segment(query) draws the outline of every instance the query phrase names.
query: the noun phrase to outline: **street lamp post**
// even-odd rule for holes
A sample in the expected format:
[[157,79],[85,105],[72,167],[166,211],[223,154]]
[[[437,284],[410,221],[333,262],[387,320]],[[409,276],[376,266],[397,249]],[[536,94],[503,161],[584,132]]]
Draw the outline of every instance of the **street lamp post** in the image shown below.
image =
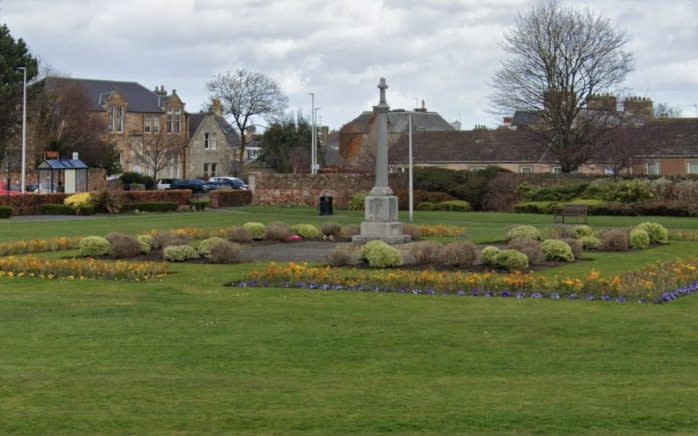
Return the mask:
[[311,97],[311,122],[312,126],[311,135],[311,174],[316,174],[315,166],[316,162],[316,145],[315,122],[315,93],[308,93]]
[[409,112],[408,117],[408,124],[409,128],[408,139],[408,174],[409,196],[409,222],[413,224],[414,218],[414,198],[413,175],[413,116],[412,112]]
[[314,156],[314,167],[313,165],[314,172],[312,173],[317,174],[319,171],[319,157],[318,159],[319,140],[317,126],[317,119],[318,121],[317,113],[321,107],[317,107],[314,109],[313,124],[313,132],[315,137]]
[[27,88],[27,67],[19,67],[18,69],[23,71],[23,102],[22,125],[22,144],[21,167],[21,192],[24,193],[26,188],[26,122]]

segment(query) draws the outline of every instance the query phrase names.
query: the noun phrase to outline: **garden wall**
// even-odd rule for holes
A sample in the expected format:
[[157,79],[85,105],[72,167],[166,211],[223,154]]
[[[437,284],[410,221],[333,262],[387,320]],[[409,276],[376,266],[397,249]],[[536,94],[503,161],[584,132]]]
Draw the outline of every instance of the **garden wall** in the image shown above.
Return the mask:
[[187,189],[183,190],[163,190],[141,191],[125,191],[121,192],[121,198],[123,203],[154,202],[175,202],[180,206],[189,204],[192,198],[192,191]]
[[[291,205],[317,207],[321,196],[332,196],[335,207],[346,208],[355,193],[361,191],[370,191],[374,184],[374,176],[370,174],[342,173],[328,173],[315,175],[307,174],[256,174],[256,186],[254,198],[254,203],[262,205]],[[397,193],[397,188],[401,185],[402,175],[392,175],[390,179],[390,185]]]

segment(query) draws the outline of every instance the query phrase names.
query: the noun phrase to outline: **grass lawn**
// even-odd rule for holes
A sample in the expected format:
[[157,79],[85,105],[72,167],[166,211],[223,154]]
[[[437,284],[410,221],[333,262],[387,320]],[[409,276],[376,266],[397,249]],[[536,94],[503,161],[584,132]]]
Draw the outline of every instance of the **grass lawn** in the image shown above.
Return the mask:
[[[146,433],[277,432],[354,433],[391,432],[620,433],[698,432],[698,380],[695,367],[698,357],[698,298],[685,298],[666,305],[445,297],[358,293],[334,293],[273,289],[230,289],[222,285],[255,266],[175,265],[169,277],[151,282],[64,281],[0,278],[0,433]],[[323,222],[313,211],[298,209],[244,208],[208,213],[133,216],[44,223],[11,221],[0,224],[0,241],[191,226],[223,227],[248,221]],[[418,212],[418,223],[464,225],[476,241],[500,240],[509,223],[549,224],[550,216]],[[622,272],[662,258],[697,255],[698,243],[673,241],[670,245],[635,253],[587,255],[590,259],[558,270],[582,275],[592,267]],[[591,224],[598,227],[621,226],[648,220],[637,218],[591,217]],[[696,219],[657,219],[673,229],[697,229]],[[330,219],[342,223],[360,222],[360,214],[343,214]]]

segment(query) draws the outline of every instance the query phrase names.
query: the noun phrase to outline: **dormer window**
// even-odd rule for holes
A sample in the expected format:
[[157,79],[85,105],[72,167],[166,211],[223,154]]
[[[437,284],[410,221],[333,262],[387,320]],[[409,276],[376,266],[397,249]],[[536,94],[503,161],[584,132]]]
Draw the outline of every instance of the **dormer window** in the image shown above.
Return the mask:
[[111,132],[124,132],[124,113],[125,111],[123,106],[110,106],[108,109],[108,130]]
[[211,150],[216,150],[216,134],[207,132],[204,135],[204,149]]
[[181,116],[182,112],[181,109],[173,110],[175,109],[170,109],[167,113],[167,128],[168,133],[175,133],[177,134],[181,132]]

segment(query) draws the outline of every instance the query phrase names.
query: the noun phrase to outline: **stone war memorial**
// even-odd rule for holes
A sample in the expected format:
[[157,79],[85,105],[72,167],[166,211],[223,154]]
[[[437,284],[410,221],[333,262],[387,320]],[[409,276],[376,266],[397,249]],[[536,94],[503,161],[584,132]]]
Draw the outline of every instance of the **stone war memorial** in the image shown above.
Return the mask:
[[372,107],[376,118],[377,137],[375,158],[376,162],[375,183],[365,201],[365,218],[361,225],[361,234],[353,237],[353,242],[363,243],[373,240],[381,240],[390,244],[396,244],[409,242],[411,236],[403,234],[402,224],[398,221],[398,199],[389,186],[388,179],[388,116],[389,106],[386,100],[386,91],[388,87],[385,78],[381,78],[378,87],[380,91],[380,100],[377,106]]

